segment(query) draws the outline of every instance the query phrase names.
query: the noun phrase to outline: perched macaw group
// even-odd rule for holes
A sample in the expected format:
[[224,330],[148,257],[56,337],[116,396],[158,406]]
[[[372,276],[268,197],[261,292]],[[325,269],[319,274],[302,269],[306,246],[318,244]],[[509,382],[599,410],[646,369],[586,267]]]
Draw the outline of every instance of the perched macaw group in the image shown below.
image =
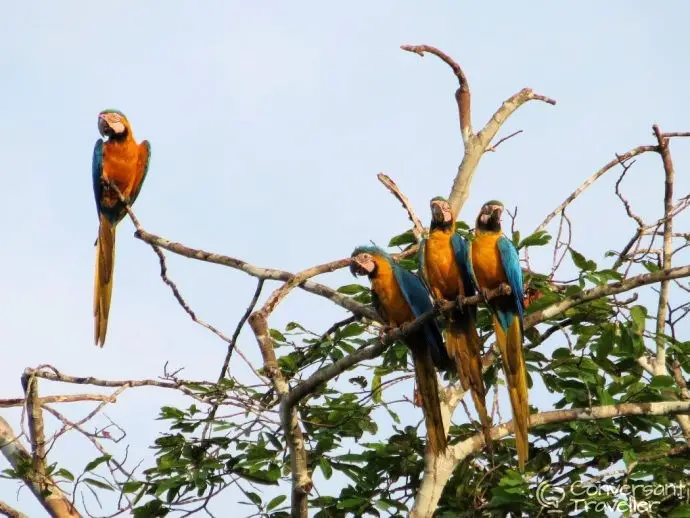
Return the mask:
[[[481,342],[475,325],[476,305],[462,306],[462,300],[478,292],[483,295],[492,313],[497,345],[500,349],[513,413],[519,466],[522,470],[528,457],[528,432],[529,414],[527,376],[522,347],[523,337],[522,319],[524,310],[523,278],[517,251],[512,242],[501,232],[501,218],[504,208],[498,200],[485,203],[477,217],[473,240],[466,240],[455,230],[455,220],[450,204],[443,197],[431,199],[432,218],[428,237],[419,246],[419,276],[399,266],[387,252],[375,246],[357,247],[352,254],[351,272],[356,275],[367,275],[371,282],[374,303],[384,320],[391,326],[397,327],[414,320],[433,308],[433,301],[458,301],[446,319],[443,339],[437,319],[429,319],[419,328],[406,336],[404,340],[412,354],[416,380],[426,424],[429,447],[436,454],[443,454],[448,445],[440,407],[438,379],[434,368],[449,372],[456,371],[464,390],[471,391],[487,446],[491,447],[491,420],[487,412],[485,400],[486,393],[482,373]],[[490,290],[498,290],[498,296],[487,297]],[[500,288],[506,285],[510,286],[510,293]]]
[[[431,450],[439,455],[448,447],[440,407],[438,380],[435,369],[458,373],[463,389],[471,391],[487,446],[491,445],[490,429],[492,425],[485,403],[486,392],[482,375],[481,342],[475,325],[476,305],[462,307],[462,300],[479,292],[484,294],[505,284],[511,286],[510,294],[502,294],[487,301],[492,312],[497,344],[501,352],[513,412],[519,465],[523,468],[528,456],[528,425],[529,415],[527,377],[522,348],[523,335],[522,322],[524,307],[523,280],[517,250],[501,231],[502,204],[496,200],[485,203],[477,219],[473,240],[467,241],[455,230],[455,219],[448,201],[439,197],[431,200],[432,218],[429,235],[419,246],[419,276],[398,265],[389,254],[375,246],[357,247],[352,254],[351,272],[370,277],[376,308],[387,323],[396,327],[411,321],[433,308],[432,300],[460,302],[447,318],[444,340],[437,321],[430,318],[416,331],[406,336],[405,341],[411,352]],[[98,139],[94,148],[92,171],[94,192],[99,217],[94,290],[94,338],[96,345],[104,346],[112,291],[115,250],[115,229],[128,211],[124,201],[131,206],[138,196],[148,171],[151,149],[148,141],[136,142],[126,116],[117,110],[105,110],[98,114],[98,130],[107,140]]]

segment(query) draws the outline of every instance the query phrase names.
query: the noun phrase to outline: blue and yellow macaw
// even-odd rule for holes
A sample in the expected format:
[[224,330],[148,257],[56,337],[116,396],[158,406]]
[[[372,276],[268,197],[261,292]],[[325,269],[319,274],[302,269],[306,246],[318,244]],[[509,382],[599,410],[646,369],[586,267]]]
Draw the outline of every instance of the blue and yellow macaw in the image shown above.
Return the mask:
[[[431,200],[432,219],[429,236],[420,243],[419,254],[420,271],[426,281],[435,300],[455,301],[460,297],[474,296],[475,290],[469,273],[467,241],[455,231],[455,222],[450,205],[447,200],[441,197],[436,197]],[[487,446],[491,447],[491,431],[492,424],[488,414],[485,401],[486,393],[482,375],[481,342],[475,324],[476,306],[460,307],[450,313],[445,333],[445,343],[448,354],[455,362],[457,371],[464,390],[470,390],[476,407]]]
[[[390,326],[397,327],[418,317],[433,308],[429,293],[424,283],[419,277],[396,264],[388,253],[375,246],[362,246],[355,249],[352,254],[351,272],[355,275],[367,275],[371,282],[374,304],[377,310]],[[426,424],[428,440],[432,452],[436,455],[442,454],[447,448],[447,439],[444,429],[440,405],[438,380],[434,365],[439,369],[448,371],[454,367],[444,348],[441,333],[434,318],[426,321],[421,328],[405,337],[404,341],[412,353],[416,380]]]
[[138,196],[148,170],[151,151],[149,142],[145,140],[138,145],[134,139],[129,121],[120,111],[109,109],[98,114],[98,128],[101,135],[108,138],[105,142],[101,139],[96,140],[93,154],[92,165],[93,188],[99,217],[99,231],[96,246],[96,261],[94,291],[94,339],[96,345],[103,346],[106,334],[112,289],[115,249],[115,234],[116,226],[126,214],[126,207],[121,202],[116,192],[104,184],[104,180],[114,183],[131,206]]
[[474,238],[469,244],[469,256],[471,260],[471,274],[476,287],[486,296],[486,291],[498,288],[503,283],[507,283],[511,289],[511,295],[502,295],[492,299],[488,304],[493,314],[493,323],[497,343],[500,349],[513,413],[519,466],[523,469],[529,453],[528,431],[529,421],[528,389],[526,368],[522,349],[523,339],[524,290],[522,273],[517,250],[510,239],[504,236],[501,230],[501,218],[504,208],[501,202],[493,200],[484,204],[477,218]]

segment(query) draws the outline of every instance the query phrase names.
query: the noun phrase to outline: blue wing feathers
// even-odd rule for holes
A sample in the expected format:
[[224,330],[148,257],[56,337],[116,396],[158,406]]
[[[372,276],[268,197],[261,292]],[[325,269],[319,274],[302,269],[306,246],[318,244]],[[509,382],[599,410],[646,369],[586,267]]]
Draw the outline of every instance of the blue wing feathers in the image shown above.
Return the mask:
[[93,189],[98,213],[100,214],[100,207],[103,185],[102,187],[101,178],[103,166],[103,145],[104,143],[102,139],[98,139],[95,143],[92,160],[92,171]]
[[[433,308],[433,305],[429,293],[422,279],[416,275],[393,263],[393,269],[396,280],[405,299],[412,311],[413,315],[417,318]],[[452,365],[444,346],[442,336],[437,324],[436,320],[432,318],[426,321],[422,327],[427,344],[430,348],[434,364],[440,368],[447,368]]]
[[475,293],[475,289],[471,271],[471,263],[469,253],[469,247],[467,242],[463,237],[456,233],[454,233],[451,238],[451,242],[453,249],[457,265],[458,265],[462,279],[463,285],[465,291],[464,296],[473,296]]
[[501,236],[497,243],[501,257],[503,267],[511,289],[517,310],[521,319],[524,312],[524,295],[523,276],[519,261],[519,256],[517,250],[511,241],[504,236]]

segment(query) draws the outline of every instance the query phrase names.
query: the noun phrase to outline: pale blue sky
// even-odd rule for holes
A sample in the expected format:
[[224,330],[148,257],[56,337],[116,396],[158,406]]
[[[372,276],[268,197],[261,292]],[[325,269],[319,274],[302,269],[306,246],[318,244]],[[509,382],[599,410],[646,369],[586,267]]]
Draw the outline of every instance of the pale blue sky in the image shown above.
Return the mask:
[[[403,210],[375,178],[383,170],[396,180],[426,221],[430,197],[447,193],[462,153],[454,97],[456,81],[449,69],[430,55],[423,59],[398,49],[401,44],[431,43],[452,55],[463,65],[472,89],[475,129],[479,128],[504,99],[526,85],[559,101],[556,107],[534,102],[522,108],[498,136],[521,129],[525,132],[483,159],[462,218],[472,220],[484,200],[498,197],[509,207],[520,205],[518,227],[526,235],[580,182],[619,152],[653,141],[650,124],[658,122],[665,131],[690,130],[688,43],[689,4],[680,1],[657,4],[641,1],[492,3],[449,1],[426,4],[408,1],[350,2],[337,6],[328,3],[132,1],[90,3],[43,1],[7,3],[0,24],[0,146],[5,196],[1,207],[4,253],[0,258],[2,341],[6,350],[0,386],[3,398],[20,395],[19,377],[24,367],[50,363],[70,374],[115,378],[156,377],[167,360],[190,378],[215,379],[224,355],[224,344],[188,319],[158,276],[158,260],[148,247],[134,238],[129,220],[119,227],[114,291],[106,347],[98,350],[92,343],[92,281],[97,220],[91,185],[91,154],[97,134],[96,114],[110,106],[127,113],[137,139],[151,140],[151,170],[134,209],[147,230],[201,248],[292,271],[349,254],[354,246],[372,239],[382,244],[409,225]],[[170,274],[200,316],[230,333],[254,290],[254,280],[239,272],[170,256]],[[606,249],[622,247],[634,229],[612,195],[615,172],[582,197],[569,212],[577,226],[573,246],[598,261]],[[151,420],[170,394],[154,389],[128,392],[107,413],[128,430],[133,457],[146,455],[159,425]],[[623,187],[640,214],[659,215],[662,170],[656,155],[639,160]],[[319,329],[346,313],[323,300],[297,293],[278,309],[270,325],[280,328],[291,319]],[[72,449],[85,443],[75,437],[54,450],[55,458],[77,473],[92,454]],[[673,142],[678,194],[690,191],[686,170],[690,157],[690,142]],[[0,498],[35,517],[42,514],[26,489],[16,503],[14,483],[1,482]],[[239,346],[254,359],[259,357],[252,333],[244,332]],[[551,250],[533,254],[535,266],[550,265]],[[325,278],[333,287],[352,280],[347,272]],[[17,426],[19,411],[1,412]],[[242,377],[243,363],[233,362],[233,372]],[[547,408],[537,393],[531,403]],[[56,390],[42,381],[44,394]]]

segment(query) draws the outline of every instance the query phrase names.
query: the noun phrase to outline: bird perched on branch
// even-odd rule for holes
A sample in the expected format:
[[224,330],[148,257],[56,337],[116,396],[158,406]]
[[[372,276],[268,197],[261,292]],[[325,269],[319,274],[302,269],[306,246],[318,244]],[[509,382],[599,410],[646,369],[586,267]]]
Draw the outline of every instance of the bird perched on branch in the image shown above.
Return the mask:
[[445,346],[449,356],[454,360],[463,389],[470,390],[475,404],[487,446],[491,447],[491,437],[490,432],[492,424],[487,411],[485,401],[486,393],[482,375],[481,342],[475,324],[476,306],[462,307],[461,299],[476,294],[469,272],[468,246],[466,240],[455,231],[455,221],[450,205],[447,200],[441,197],[435,197],[430,202],[432,217],[429,236],[420,243],[419,254],[420,271],[425,279],[435,301],[458,301],[459,307],[452,310],[448,316],[445,334]]
[[[433,308],[429,293],[424,283],[419,277],[396,264],[388,253],[375,246],[363,246],[355,249],[352,254],[351,271],[354,275],[367,275],[371,282],[374,304],[377,310],[390,326],[397,327],[405,323],[410,322]],[[447,439],[443,425],[440,404],[438,379],[434,366],[443,370],[453,369],[453,364],[444,347],[441,333],[434,318],[424,322],[422,326],[408,335],[403,339],[412,354],[416,379],[425,418],[429,445],[435,455],[441,454],[447,449]]]
[[523,342],[523,325],[524,301],[523,278],[517,250],[510,239],[504,236],[501,230],[501,217],[505,207],[501,202],[493,200],[483,205],[476,221],[475,238],[469,242],[470,272],[475,285],[485,297],[488,290],[499,288],[505,283],[511,288],[511,293],[492,298],[488,303],[493,315],[493,324],[497,343],[500,349],[513,413],[519,466],[522,470],[528,458],[528,436],[529,414],[527,376],[522,346]]
[[138,145],[135,141],[130,124],[125,115],[116,110],[109,109],[98,113],[98,130],[107,140],[98,139],[95,144],[92,162],[93,187],[99,218],[99,230],[96,245],[96,260],[94,290],[94,339],[96,345],[103,346],[106,334],[112,289],[115,249],[115,233],[116,227],[126,213],[126,207],[121,201],[116,191],[109,186],[113,183],[131,206],[139,194],[148,170],[151,151],[149,142],[145,140]]

